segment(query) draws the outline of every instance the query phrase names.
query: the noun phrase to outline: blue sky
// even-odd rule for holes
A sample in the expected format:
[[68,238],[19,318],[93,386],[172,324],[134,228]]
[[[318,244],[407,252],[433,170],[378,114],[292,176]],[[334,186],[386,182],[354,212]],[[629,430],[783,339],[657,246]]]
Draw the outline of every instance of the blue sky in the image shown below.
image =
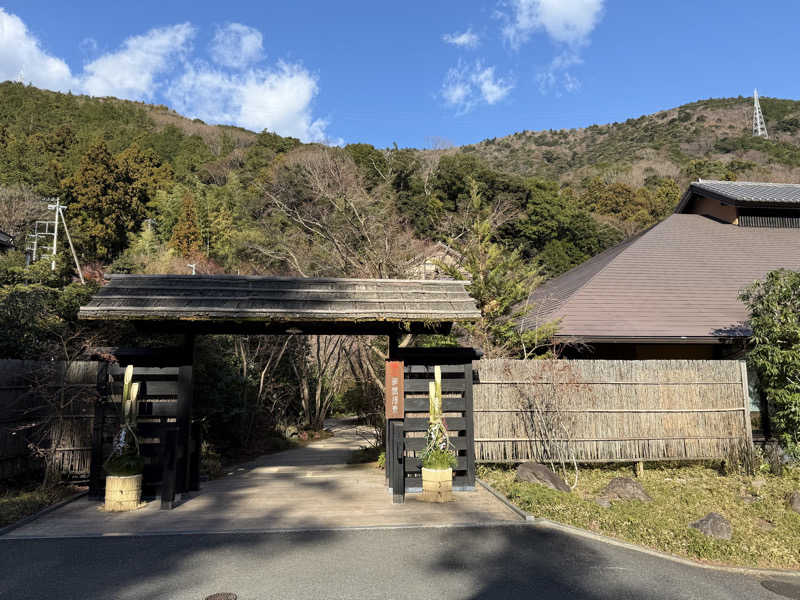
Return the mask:
[[762,96],[800,98],[797,34],[800,2],[784,2],[597,0],[504,0],[496,2],[261,2],[187,2],[170,0],[125,2],[50,2],[27,0],[5,3],[0,14],[0,80],[20,78],[39,87],[163,103],[188,116],[330,143],[368,142],[382,148],[391,145],[426,147],[443,141],[459,145],[523,130],[561,129],[623,120],[704,98],[749,95],[756,86]]

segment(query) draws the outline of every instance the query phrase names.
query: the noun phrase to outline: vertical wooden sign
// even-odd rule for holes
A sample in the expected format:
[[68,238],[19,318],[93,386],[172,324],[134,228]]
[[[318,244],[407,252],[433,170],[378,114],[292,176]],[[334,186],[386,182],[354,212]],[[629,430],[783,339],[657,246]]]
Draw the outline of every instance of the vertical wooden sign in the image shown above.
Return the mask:
[[385,376],[385,411],[386,419],[400,419],[404,418],[404,365],[403,361],[386,361]]

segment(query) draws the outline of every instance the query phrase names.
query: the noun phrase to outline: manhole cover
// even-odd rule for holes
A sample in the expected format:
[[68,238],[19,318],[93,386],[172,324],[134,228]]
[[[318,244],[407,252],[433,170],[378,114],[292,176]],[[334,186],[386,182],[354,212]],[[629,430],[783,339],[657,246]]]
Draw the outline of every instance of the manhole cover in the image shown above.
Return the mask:
[[795,600],[800,600],[800,583],[791,582],[780,580],[765,580],[761,582],[762,587],[776,594]]
[[208,596],[204,600],[237,600],[237,595],[233,593],[227,592],[220,593],[216,593]]

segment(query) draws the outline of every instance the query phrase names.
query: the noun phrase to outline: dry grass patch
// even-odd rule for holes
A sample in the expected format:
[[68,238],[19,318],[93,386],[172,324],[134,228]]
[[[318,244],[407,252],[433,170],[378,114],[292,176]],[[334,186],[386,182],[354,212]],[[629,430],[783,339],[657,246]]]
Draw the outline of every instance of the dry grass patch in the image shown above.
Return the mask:
[[0,527],[8,525],[35,513],[80,491],[77,487],[65,485],[58,485],[49,487],[35,486],[27,486],[20,489],[0,489]]
[[[669,553],[704,561],[751,567],[800,568],[800,515],[785,508],[785,498],[791,490],[800,490],[800,469],[796,468],[779,478],[767,474],[750,477],[732,475],[722,476],[714,465],[649,465],[639,481],[654,501],[650,503],[632,502],[618,503],[604,509],[593,500],[613,477],[632,477],[630,466],[582,467],[578,484],[571,494],[557,492],[539,485],[515,481],[515,469],[502,466],[479,466],[478,475],[521,508],[536,516],[583,528]],[[713,511],[719,512],[729,519],[733,528],[733,538],[727,541],[708,538],[687,525]],[[742,496],[756,496],[756,501],[748,502]]]

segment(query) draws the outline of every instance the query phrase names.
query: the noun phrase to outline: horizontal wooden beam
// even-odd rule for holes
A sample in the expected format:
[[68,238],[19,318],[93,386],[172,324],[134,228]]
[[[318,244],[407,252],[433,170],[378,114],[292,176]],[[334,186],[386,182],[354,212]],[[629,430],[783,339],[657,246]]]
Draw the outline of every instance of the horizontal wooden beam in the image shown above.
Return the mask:
[[[405,447],[407,451],[418,452],[424,450],[428,441],[424,438],[419,438],[405,437]],[[462,436],[457,437],[455,436],[448,436],[450,442],[456,450],[467,450],[467,438]]]
[[452,322],[436,322],[432,323],[420,322],[401,323],[377,320],[360,322],[352,321],[308,321],[304,322],[259,320],[191,320],[169,319],[155,320],[134,320],[130,321],[137,329],[147,332],[201,334],[283,335],[387,335],[416,334],[449,334],[452,328]]
[[[404,431],[409,432],[422,432],[427,431],[429,423],[429,418],[406,418],[404,421]],[[466,429],[466,419],[462,417],[444,417],[444,422],[447,430],[451,432],[462,431]]]

